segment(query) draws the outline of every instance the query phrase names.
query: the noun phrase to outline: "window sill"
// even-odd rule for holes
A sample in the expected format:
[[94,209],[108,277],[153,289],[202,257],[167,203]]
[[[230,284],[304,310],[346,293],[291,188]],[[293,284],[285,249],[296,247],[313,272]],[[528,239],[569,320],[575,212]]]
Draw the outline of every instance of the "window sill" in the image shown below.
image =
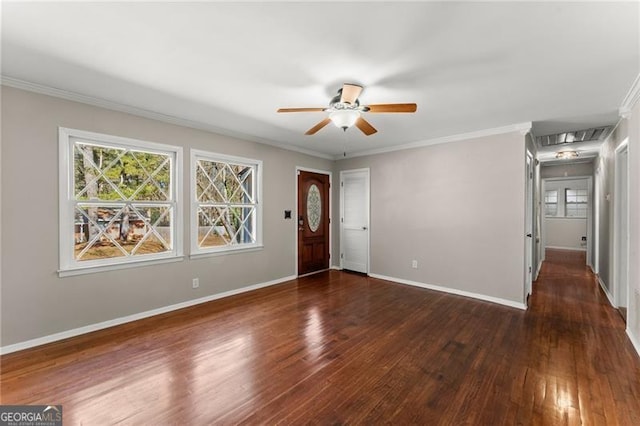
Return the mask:
[[124,269],[148,266],[158,264],[179,262],[184,260],[184,256],[177,256],[168,258],[148,260],[144,260],[132,262],[106,265],[93,266],[73,268],[63,269],[57,271],[60,278],[88,274],[104,272]]
[[586,215],[582,217],[578,216],[545,216],[545,219],[587,219]]
[[264,249],[264,245],[254,245],[250,247],[228,249],[216,251],[195,253],[189,256],[189,259],[193,260],[198,259],[210,257],[224,256],[226,255],[241,254],[253,252],[260,251]]

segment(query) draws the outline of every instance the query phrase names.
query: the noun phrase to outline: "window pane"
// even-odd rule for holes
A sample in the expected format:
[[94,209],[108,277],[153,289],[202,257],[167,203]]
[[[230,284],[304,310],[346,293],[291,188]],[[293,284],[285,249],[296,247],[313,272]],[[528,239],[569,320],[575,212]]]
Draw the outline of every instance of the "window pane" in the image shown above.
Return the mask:
[[170,200],[171,170],[170,156],[163,154],[134,151],[124,148],[98,146],[77,141],[74,145],[74,188],[76,200],[145,200],[166,201]]
[[202,160],[198,160],[196,174],[196,199],[201,202],[222,203],[254,203],[253,181],[254,168],[250,166],[231,164],[226,163]]
[[74,254],[75,260],[81,261],[120,257],[127,257],[146,254],[164,253],[172,250],[170,222],[171,206],[137,206],[128,204],[112,206],[84,204],[80,204],[76,207],[74,232],[75,236]]
[[557,191],[555,190],[550,190],[545,192],[545,202],[552,203],[556,203],[557,201]]
[[230,242],[230,233],[231,229],[225,226],[227,216],[225,207],[200,207],[198,210],[198,245],[203,248],[207,247],[224,246]]

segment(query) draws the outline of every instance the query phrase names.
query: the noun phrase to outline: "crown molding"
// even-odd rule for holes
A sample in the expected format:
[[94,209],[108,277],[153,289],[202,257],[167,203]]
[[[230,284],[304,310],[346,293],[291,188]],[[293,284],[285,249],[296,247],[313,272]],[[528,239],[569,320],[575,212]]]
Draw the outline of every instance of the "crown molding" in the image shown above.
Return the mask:
[[398,146],[375,149],[359,151],[342,156],[342,155],[334,157],[335,160],[387,153],[397,151],[423,147],[477,138],[503,134],[515,132],[519,132],[523,136],[530,132],[532,128],[532,122],[526,122],[494,128],[487,129],[460,134],[447,136],[404,144]]
[[285,150],[292,151],[316,157],[333,160],[335,156],[295,146],[264,139],[251,135],[226,129],[200,122],[160,113],[120,103],[65,90],[26,81],[2,75],[0,79],[1,85],[50,96],[89,105],[125,113],[166,123],[199,130],[244,140],[268,145]]
[[634,82],[625,97],[619,109],[619,115],[623,118],[628,118],[632,110],[640,99],[640,75],[639,73]]

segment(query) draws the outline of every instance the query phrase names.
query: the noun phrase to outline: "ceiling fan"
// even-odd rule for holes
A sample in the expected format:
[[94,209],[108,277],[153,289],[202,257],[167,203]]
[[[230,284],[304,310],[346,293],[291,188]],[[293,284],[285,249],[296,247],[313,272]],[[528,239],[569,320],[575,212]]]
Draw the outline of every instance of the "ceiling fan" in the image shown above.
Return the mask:
[[297,112],[327,112],[328,116],[306,132],[305,135],[313,135],[332,121],[337,127],[341,128],[345,131],[350,127],[354,125],[363,132],[367,136],[374,134],[378,131],[366,120],[362,117],[363,113],[414,113],[417,109],[417,105],[413,103],[383,104],[360,105],[358,98],[363,90],[362,86],[354,84],[345,83],[336,96],[331,101],[328,108],[281,108],[277,110],[278,113]]

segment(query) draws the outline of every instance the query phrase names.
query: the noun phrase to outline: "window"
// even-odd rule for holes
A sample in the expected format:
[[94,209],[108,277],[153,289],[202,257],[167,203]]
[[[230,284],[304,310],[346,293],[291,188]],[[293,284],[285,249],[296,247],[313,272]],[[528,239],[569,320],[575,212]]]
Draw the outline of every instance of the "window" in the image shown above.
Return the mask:
[[567,217],[579,217],[583,218],[587,217],[588,195],[587,189],[568,189],[568,187],[565,191],[565,204],[566,202],[565,215]]
[[549,217],[553,217],[557,216],[558,212],[558,197],[557,190],[549,190],[545,192],[545,216]]
[[261,210],[260,205],[261,161],[219,155],[202,151],[192,150],[192,206],[191,255],[208,254],[255,248],[261,247]]
[[60,276],[81,272],[110,269],[116,266],[179,258],[181,251],[178,222],[180,215],[177,193],[181,148],[70,129],[61,128],[59,133],[60,155]]

